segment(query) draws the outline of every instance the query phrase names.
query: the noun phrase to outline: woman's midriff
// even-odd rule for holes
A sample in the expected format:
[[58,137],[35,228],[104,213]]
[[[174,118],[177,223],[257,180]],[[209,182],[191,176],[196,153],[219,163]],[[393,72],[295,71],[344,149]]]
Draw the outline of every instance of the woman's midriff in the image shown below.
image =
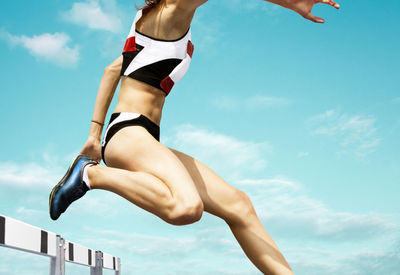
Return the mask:
[[158,125],[160,125],[161,118],[162,114],[162,110],[165,100],[165,93],[161,90],[142,82],[126,76],[121,76],[121,81],[119,95],[117,105],[113,112],[133,112],[142,114],[147,117],[151,120]]

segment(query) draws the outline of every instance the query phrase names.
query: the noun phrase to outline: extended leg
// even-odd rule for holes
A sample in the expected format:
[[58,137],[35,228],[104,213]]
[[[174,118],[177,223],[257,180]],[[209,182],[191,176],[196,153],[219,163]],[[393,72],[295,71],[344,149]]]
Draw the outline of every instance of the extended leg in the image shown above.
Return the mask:
[[195,183],[204,205],[204,211],[222,218],[228,225],[245,253],[257,268],[265,274],[282,275],[292,275],[293,272],[277,246],[264,228],[258,217],[248,196],[240,190],[228,184],[212,170],[201,162],[188,155],[176,150],[170,148],[186,167],[193,179]]
[[245,253],[252,262],[256,266],[265,274],[277,274],[281,275],[288,274],[293,274],[293,273],[288,264],[275,243],[266,231],[258,218],[252,210],[248,216],[242,216],[242,222],[230,222],[228,217],[225,220]]

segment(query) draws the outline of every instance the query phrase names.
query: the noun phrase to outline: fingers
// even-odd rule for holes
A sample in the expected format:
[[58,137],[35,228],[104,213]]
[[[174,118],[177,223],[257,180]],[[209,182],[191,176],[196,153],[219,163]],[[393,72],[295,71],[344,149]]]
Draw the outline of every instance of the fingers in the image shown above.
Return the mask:
[[303,17],[316,23],[323,23],[325,22],[323,18],[318,17],[312,14],[310,13],[312,12],[309,13],[305,15],[303,15]]
[[[306,14],[302,16],[303,17],[316,23],[323,23],[325,22],[323,18],[318,17],[314,15],[310,12]],[[327,4],[336,8],[337,9],[341,8],[340,7],[339,4],[332,0],[315,0],[316,3],[322,3]]]
[[336,8],[337,9],[341,8],[340,7],[340,5],[334,1],[332,0],[317,0],[318,3],[322,3],[330,5]]

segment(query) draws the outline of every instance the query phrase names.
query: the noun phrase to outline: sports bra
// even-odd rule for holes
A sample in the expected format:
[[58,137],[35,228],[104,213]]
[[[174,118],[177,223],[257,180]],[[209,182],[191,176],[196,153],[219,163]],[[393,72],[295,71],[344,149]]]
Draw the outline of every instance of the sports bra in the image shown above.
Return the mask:
[[167,97],[173,86],[184,76],[189,67],[193,53],[194,47],[191,41],[191,27],[181,38],[174,40],[164,40],[151,37],[147,35],[143,34],[136,30],[136,22],[141,18],[143,9],[140,9],[136,15],[123,49],[123,61],[120,76],[124,75],[143,82],[164,91]]

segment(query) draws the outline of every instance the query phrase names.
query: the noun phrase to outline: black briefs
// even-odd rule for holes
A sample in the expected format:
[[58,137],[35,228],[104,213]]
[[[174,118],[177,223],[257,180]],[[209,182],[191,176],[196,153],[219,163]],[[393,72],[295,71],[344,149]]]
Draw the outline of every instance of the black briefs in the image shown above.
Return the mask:
[[127,126],[139,125],[143,127],[158,141],[160,140],[160,127],[156,123],[152,121],[147,117],[143,115],[138,113],[126,112],[119,112],[115,113],[112,113],[109,123],[104,135],[102,143],[102,148],[101,153],[103,162],[107,165],[104,158],[104,153],[106,145],[114,134],[121,129]]

